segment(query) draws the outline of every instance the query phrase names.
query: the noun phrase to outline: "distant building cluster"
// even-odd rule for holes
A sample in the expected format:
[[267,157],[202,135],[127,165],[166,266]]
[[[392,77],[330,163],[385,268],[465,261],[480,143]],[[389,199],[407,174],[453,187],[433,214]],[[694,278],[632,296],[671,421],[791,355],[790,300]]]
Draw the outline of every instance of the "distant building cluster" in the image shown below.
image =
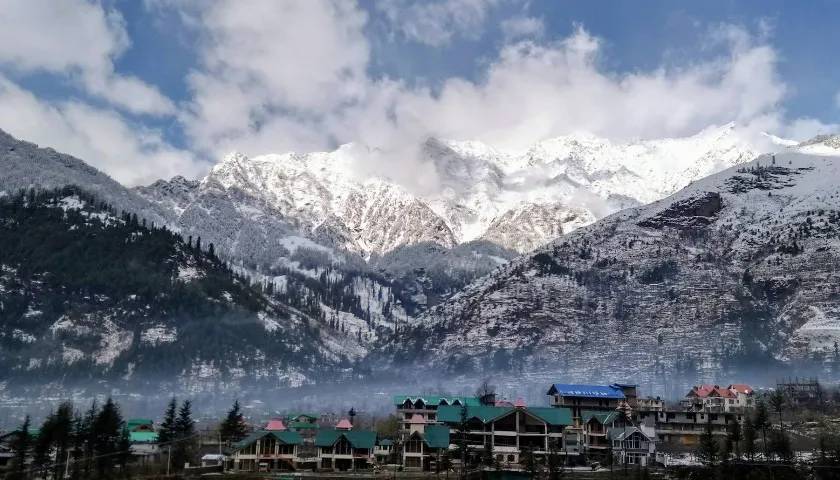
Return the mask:
[[495,396],[401,395],[393,397],[393,406],[399,422],[399,431],[391,438],[379,437],[375,431],[356,428],[348,417],[328,426],[318,422],[318,414],[298,414],[272,421],[234,445],[226,457],[226,467],[235,471],[264,471],[310,469],[347,471],[368,469],[376,465],[397,465],[407,470],[434,471],[444,468],[443,464],[456,465],[470,457],[492,458],[497,465],[522,465],[528,456],[539,462],[548,462],[552,456],[566,465],[608,461],[610,457],[621,464],[645,466],[657,460],[657,453],[693,448],[709,424],[715,434],[724,435],[731,422],[741,422],[746,411],[755,406],[753,389],[747,385],[699,385],[692,388],[677,407],[669,409],[660,398],[638,397],[637,386],[628,384],[586,385],[556,383],[547,388],[547,406],[531,406],[520,400],[497,400]]

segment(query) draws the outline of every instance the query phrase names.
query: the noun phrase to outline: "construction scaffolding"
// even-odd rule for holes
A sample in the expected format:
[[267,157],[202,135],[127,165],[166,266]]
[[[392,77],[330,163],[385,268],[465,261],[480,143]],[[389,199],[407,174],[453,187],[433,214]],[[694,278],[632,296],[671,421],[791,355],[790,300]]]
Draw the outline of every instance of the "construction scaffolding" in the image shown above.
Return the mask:
[[823,390],[817,378],[813,377],[808,378],[791,377],[777,381],[777,390],[782,391],[790,405],[795,406],[805,406],[818,407],[823,405]]

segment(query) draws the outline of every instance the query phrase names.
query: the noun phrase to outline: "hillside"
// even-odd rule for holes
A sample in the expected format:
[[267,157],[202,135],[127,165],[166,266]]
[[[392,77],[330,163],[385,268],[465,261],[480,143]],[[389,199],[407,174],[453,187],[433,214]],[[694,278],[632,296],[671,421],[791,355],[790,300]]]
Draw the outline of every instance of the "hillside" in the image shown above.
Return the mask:
[[421,317],[404,345],[382,347],[396,359],[419,357],[452,373],[490,370],[541,372],[549,376],[593,381],[626,378],[678,392],[683,386],[669,384],[672,377],[715,379],[737,374],[767,373],[768,366],[797,365],[803,373],[809,368],[824,372],[834,355],[834,344],[840,337],[840,151],[831,147],[831,140],[821,143],[823,155],[807,155],[793,151],[764,157],[698,181],[662,201],[619,212],[507,264]]
[[214,254],[214,245],[191,239],[187,242],[167,229],[150,225],[135,214],[121,213],[79,188],[67,187],[55,190],[22,192],[0,198],[0,318],[0,366],[6,386],[28,384],[72,386],[103,382],[134,387],[169,385],[187,389],[213,388],[223,390],[242,385],[297,385],[335,376],[339,369],[351,365],[351,352],[332,332],[322,332],[320,323],[285,305],[234,272]]

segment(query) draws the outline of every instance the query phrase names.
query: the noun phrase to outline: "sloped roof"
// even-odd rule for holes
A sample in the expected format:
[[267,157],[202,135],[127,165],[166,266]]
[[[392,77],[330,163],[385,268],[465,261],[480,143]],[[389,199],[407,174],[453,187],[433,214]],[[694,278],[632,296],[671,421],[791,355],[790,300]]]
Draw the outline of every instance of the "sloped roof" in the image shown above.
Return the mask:
[[[521,410],[538,418],[550,425],[572,425],[573,423],[570,409],[566,408],[540,407],[534,408],[525,408]],[[488,423],[504,416],[517,410],[513,407],[489,406],[468,406],[466,409],[466,420],[476,419],[483,423]],[[444,406],[438,408],[437,420],[442,422],[451,423],[460,423],[462,419],[462,415],[463,407],[453,406]]]
[[593,411],[585,410],[581,412],[581,420],[584,424],[589,422],[593,418],[601,424],[604,425],[611,423],[618,417],[618,412],[613,411],[611,412],[597,411]]
[[269,421],[264,429],[268,431],[283,431],[287,430],[287,428],[282,420],[278,419],[274,419]]
[[539,407],[535,407],[531,408],[525,408],[524,411],[530,413],[544,421],[550,425],[562,425],[567,426],[573,424],[572,413],[569,408]]
[[334,445],[342,436],[346,438],[349,443],[355,448],[362,449],[371,449],[375,446],[376,440],[376,432],[370,431],[366,431],[324,430],[320,430],[315,437],[315,445],[319,447],[328,447]]
[[448,448],[450,444],[450,428],[442,425],[431,425],[426,427],[423,436],[424,441],[429,448]]
[[295,445],[303,444],[303,439],[297,432],[287,431],[274,431],[258,430],[250,434],[242,440],[234,444],[233,448],[237,450],[245,447],[264,437],[269,435],[286,444]]
[[338,429],[344,429],[348,430],[353,428],[353,426],[351,422],[347,419],[343,418],[336,424],[335,428]]
[[483,423],[487,423],[511,412],[515,409],[511,407],[501,407],[480,405],[482,406],[469,406],[465,407],[455,406],[442,406],[438,408],[437,420],[443,422],[457,423],[461,422],[463,412],[466,410],[466,420],[477,419]]
[[293,430],[318,429],[319,427],[317,424],[306,422],[293,421],[289,423],[288,427]]
[[566,397],[591,397],[613,399],[624,399],[626,398],[622,390],[616,386],[608,385],[563,384],[555,384],[551,386],[546,395],[560,395]]
[[133,432],[129,432],[129,441],[132,443],[156,443],[158,439],[158,435],[156,432],[148,431],[141,431],[135,432],[131,431]]
[[390,439],[382,439],[377,442],[379,446],[387,447],[388,446],[392,446],[394,445],[394,441]]
[[687,395],[687,397],[695,396],[700,398],[713,397],[717,396],[725,398],[729,398],[734,397],[734,393],[727,388],[722,388],[718,385],[706,384],[702,384],[694,387]]
[[609,428],[607,431],[607,436],[612,440],[622,441],[637,432],[649,441],[650,439],[643,431],[638,428],[634,427],[628,427],[624,428]]
[[395,395],[393,398],[393,404],[398,406],[403,404],[407,400],[414,404],[417,400],[422,400],[427,405],[441,405],[441,402],[445,402],[446,405],[453,405],[456,401],[463,405],[469,405],[476,406],[480,405],[480,400],[476,397],[454,396],[426,395]]
[[317,420],[321,417],[318,414],[302,412],[294,412],[286,415],[286,418],[290,420],[298,420],[301,418],[308,418],[313,420]]
[[737,393],[740,393],[748,395],[752,394],[754,391],[749,385],[745,384],[732,384],[727,388]]
[[143,426],[145,425],[152,426],[154,422],[150,419],[137,418],[133,418],[126,421],[126,427],[130,430],[138,426]]

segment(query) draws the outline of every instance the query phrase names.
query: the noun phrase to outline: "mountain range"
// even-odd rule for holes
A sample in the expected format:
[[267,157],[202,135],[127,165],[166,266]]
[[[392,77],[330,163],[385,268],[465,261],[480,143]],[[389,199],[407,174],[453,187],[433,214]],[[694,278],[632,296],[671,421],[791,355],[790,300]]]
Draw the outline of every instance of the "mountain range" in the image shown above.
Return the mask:
[[[616,143],[581,133],[544,141],[521,152],[498,151],[480,143],[428,139],[414,163],[433,169],[434,186],[420,189],[385,175],[364,174],[370,148],[349,144],[330,152],[256,156],[229,154],[202,179],[175,178],[128,189],[78,159],[0,134],[0,197],[11,198],[20,190],[49,191],[72,185],[79,189],[79,211],[97,211],[101,202],[116,220],[96,227],[109,229],[135,214],[148,230],[171,232],[169,252],[196,251],[194,244],[211,245],[223,276],[247,289],[256,301],[221,298],[270,336],[291,333],[309,354],[296,363],[285,348],[256,348],[223,334],[219,352],[253,350],[263,377],[276,386],[306,383],[391,368],[418,364],[442,367],[451,374],[482,371],[549,372],[591,380],[621,373],[652,384],[665,371],[711,376],[747,358],[784,363],[826,354],[837,335],[835,278],[830,266],[838,263],[835,228],[839,195],[833,157],[838,154],[837,137],[825,136],[800,144],[774,139],[776,156],[761,155],[732,123],[685,138]],[[72,362],[34,352],[80,351],[70,357],[95,365],[112,380],[134,378],[145,331],[159,328],[173,344],[194,345],[195,333],[172,334],[184,320],[165,310],[118,327],[132,336],[108,362],[97,362],[113,328],[114,307],[84,300],[84,323],[90,335],[77,344],[56,329],[70,308],[54,308],[55,318],[25,330],[28,307],[5,312],[0,339],[17,343],[18,356],[1,359],[22,378],[33,368],[64,372]],[[165,373],[196,380],[203,370],[242,383],[242,355],[193,356],[189,354]],[[4,300],[23,280],[16,274],[31,258],[4,262]],[[191,284],[179,272],[191,269],[189,257],[170,256],[172,282]],[[67,211],[70,194],[41,207]],[[57,298],[66,286],[52,286],[50,296]],[[316,373],[307,362],[314,359],[323,368]],[[202,329],[208,317],[188,323]],[[219,291],[205,300],[219,302]]]

